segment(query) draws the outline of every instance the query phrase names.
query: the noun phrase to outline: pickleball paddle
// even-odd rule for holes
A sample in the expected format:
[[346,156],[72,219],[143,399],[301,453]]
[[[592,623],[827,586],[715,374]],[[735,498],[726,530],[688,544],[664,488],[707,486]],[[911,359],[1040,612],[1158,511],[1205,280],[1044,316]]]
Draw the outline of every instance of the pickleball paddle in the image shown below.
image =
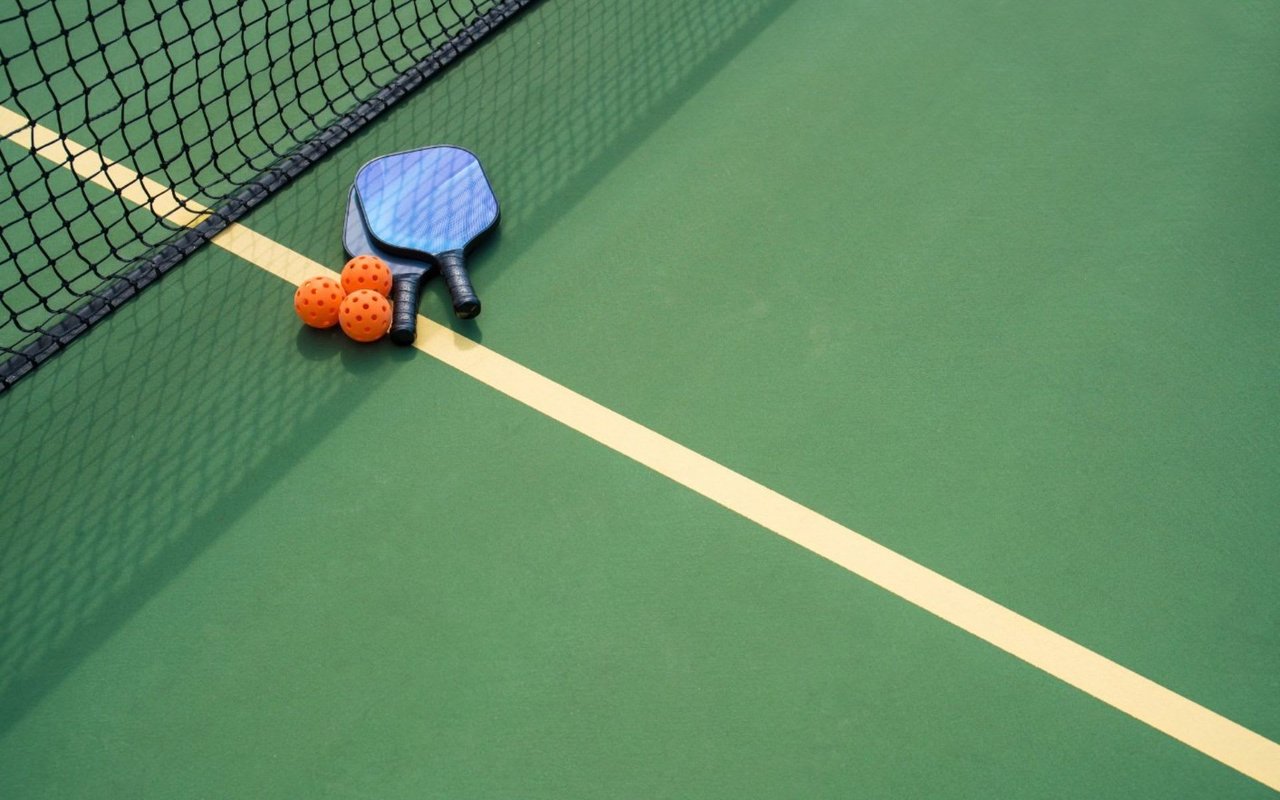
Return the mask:
[[[367,163],[357,173],[354,186],[363,220],[372,243],[389,253],[436,264],[449,286],[456,316],[467,320],[480,314],[481,304],[473,289],[465,267],[465,253],[468,247],[498,222],[499,206],[478,159],[471,152],[454,146],[435,146],[383,156]],[[404,316],[415,316],[417,293],[397,291],[393,282],[394,332]]]
[[[436,274],[437,268],[434,262],[413,260],[387,251],[377,246],[369,237],[354,188],[350,191],[343,229],[343,244],[347,257],[352,258],[361,255],[374,255],[383,260],[391,270],[393,281],[391,297],[393,304],[393,318],[389,336],[394,343],[404,345],[412,344],[416,335],[417,308],[422,284]],[[405,313],[399,313],[403,307]]]

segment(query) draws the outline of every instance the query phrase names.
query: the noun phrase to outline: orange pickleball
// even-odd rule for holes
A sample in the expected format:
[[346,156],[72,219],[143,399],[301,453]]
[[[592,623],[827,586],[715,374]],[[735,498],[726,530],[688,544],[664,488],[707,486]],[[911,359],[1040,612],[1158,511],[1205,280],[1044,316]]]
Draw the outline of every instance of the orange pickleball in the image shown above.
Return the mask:
[[391,324],[391,306],[387,299],[375,291],[368,289],[361,289],[348,294],[341,304],[339,318],[343,331],[351,338],[361,342],[370,342],[375,341],[385,335]]
[[385,297],[389,295],[392,287],[392,276],[388,265],[380,258],[370,255],[358,255],[348,261],[341,271],[341,283],[347,294],[364,288],[377,292]]
[[307,325],[317,328],[328,328],[338,323],[340,306],[345,296],[345,292],[336,280],[326,277],[320,276],[305,280],[295,292],[294,307],[300,319]]

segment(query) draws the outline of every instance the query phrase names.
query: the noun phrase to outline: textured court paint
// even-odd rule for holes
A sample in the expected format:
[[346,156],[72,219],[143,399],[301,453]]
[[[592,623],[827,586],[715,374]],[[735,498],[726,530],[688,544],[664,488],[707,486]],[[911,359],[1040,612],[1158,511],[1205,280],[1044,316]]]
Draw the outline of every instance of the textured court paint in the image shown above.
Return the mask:
[[[1041,9],[974,3],[942,10],[928,3],[893,8],[828,2],[797,5],[703,86],[621,135],[607,158],[580,166],[568,158],[596,139],[588,118],[539,112],[614,98],[626,72],[594,61],[595,91],[557,92],[562,71],[527,69],[549,37],[531,32],[526,50],[465,65],[425,101],[339,156],[338,177],[368,157],[426,139],[459,142],[483,154],[508,213],[499,247],[481,252],[474,277],[496,311],[480,324],[487,345],[915,558],[1136,669],[1274,738],[1280,736],[1278,508],[1277,289],[1273,137],[1276,21],[1263,9],[1182,3],[1169,12],[1080,3]],[[339,201],[307,203],[337,177],[317,175],[259,223],[306,249],[292,216],[336,214]],[[498,74],[514,85],[470,114],[467,93]],[[548,214],[532,186],[555,182],[566,168],[572,176]],[[506,145],[513,131],[546,145]],[[589,62],[592,53],[567,45],[564,52]]]
[[[260,785],[282,795],[308,778],[303,764],[317,765],[309,795],[379,791],[407,796],[450,772],[430,759],[430,753],[462,756],[455,761],[459,783],[442,787],[444,794],[599,794],[607,786],[614,794],[696,793],[730,795],[735,778],[730,763],[746,781],[736,793],[777,794],[803,786],[809,794],[847,794],[850,774],[872,795],[1101,796],[1244,796],[1249,789],[1022,677],[850,584],[831,581],[821,568],[809,568],[755,540],[750,529],[722,526],[705,513],[681,524],[672,509],[681,508],[679,498],[661,490],[639,519],[603,499],[649,497],[655,487],[609,471],[590,451],[561,443],[568,456],[527,460],[520,453],[554,453],[552,442],[562,441],[519,418],[504,418],[501,406],[452,383],[441,372],[395,371],[384,395],[373,385],[345,381],[339,403],[315,403],[321,415],[309,419],[320,428],[337,428],[320,436],[321,448],[289,447],[288,476],[268,473],[265,500],[253,504],[239,497],[207,523],[227,527],[227,540],[196,561],[5,741],[6,765],[25,753],[22,776],[46,774],[74,789],[79,774],[129,783],[125,764],[133,764],[135,780],[150,763],[153,780],[174,790],[166,796],[192,792],[215,781],[225,788],[238,778],[218,765],[237,765],[263,778]],[[399,513],[401,532],[372,547],[368,536],[351,536],[344,530],[361,530],[362,512],[388,507],[393,496],[384,489],[368,507],[353,501],[326,453],[378,443],[380,423],[403,396],[430,397],[439,420],[416,441],[390,444],[391,455],[423,458],[436,489]],[[592,329],[581,305],[567,304],[579,315],[533,326],[520,275],[547,269],[548,255],[565,259],[566,242],[582,245],[601,218],[618,213],[595,196],[557,231],[537,231],[550,241],[496,274],[508,311],[484,329],[495,345],[536,351],[535,358],[556,359],[552,351],[541,351],[544,338],[570,343],[572,334]],[[489,446],[523,468],[504,470],[486,460],[434,454],[433,448],[449,450],[451,423],[463,425],[480,409],[496,422]],[[272,361],[273,372],[212,351],[208,369],[227,373],[237,391],[315,374],[317,365]],[[602,186],[606,198],[628,195],[631,209],[655,215],[663,210],[646,200],[649,183],[658,194],[661,163],[642,158],[641,169],[621,170]],[[250,312],[272,307],[245,294],[241,313],[227,303],[220,308],[246,329],[226,346],[242,357],[277,331]],[[162,319],[156,330],[173,331],[162,304],[201,296],[198,272],[181,271],[154,301],[142,298],[149,313]],[[662,397],[671,387],[651,387],[652,380],[626,383],[630,416],[654,421],[663,415]],[[316,247],[325,230],[300,221],[315,216],[296,194],[266,221],[293,219],[299,250]],[[455,494],[480,508],[484,537],[431,535],[447,511],[464,512],[469,503],[451,499]],[[691,357],[659,338],[644,340],[662,360],[643,360],[634,349],[627,356],[629,368],[641,377]],[[562,470],[593,489],[578,497],[579,503],[546,503],[547,491],[560,485],[552,473]],[[704,705],[705,696],[633,668],[650,664],[655,654],[665,657],[652,666],[692,677],[717,701]],[[386,375],[393,365],[386,355],[339,348],[344,364]],[[770,315],[754,320],[751,345],[770,353],[786,354],[787,336],[760,336],[770,326]],[[827,739],[809,752],[848,760],[787,764],[780,754],[804,759],[791,745],[825,732]],[[395,698],[395,707],[439,715],[429,721],[398,716],[379,693],[398,686],[411,686],[417,694]],[[480,277],[503,256],[524,247],[532,229],[517,231],[477,270]],[[564,378],[585,353],[564,347],[563,357],[539,370]],[[470,556],[485,553],[488,537],[503,546],[488,551],[489,559],[461,559],[433,569],[431,561],[448,560],[451,548],[474,548]],[[704,427],[693,435],[715,438],[717,428],[702,421],[698,402],[681,396],[682,413]],[[838,599],[853,597],[852,606],[880,616],[886,625],[869,631]],[[139,370],[146,363],[127,343],[92,340],[125,356],[125,364]],[[733,386],[733,377],[702,356],[699,378]],[[184,731],[192,742],[220,742],[222,759],[178,746]],[[447,694],[432,697],[432,683],[464,682],[468,688],[451,704]],[[720,443],[738,458],[750,460],[754,452],[740,425],[737,444]],[[235,276],[236,268],[209,257],[200,262],[208,275]],[[544,551],[548,534],[561,531],[558,571]],[[879,713],[863,717],[852,731],[837,724],[880,700]],[[419,593],[430,588],[428,578],[454,587],[428,604]],[[157,360],[151,378],[169,377],[180,365],[148,352]],[[816,619],[831,615],[834,624],[819,637],[787,635],[791,630],[814,633]],[[613,378],[597,358],[580,385]],[[859,505],[892,504],[902,499],[859,492]],[[682,716],[674,698],[719,724],[697,725],[696,717]],[[1091,596],[1054,613],[1108,607]],[[726,623],[735,617],[769,632],[774,640],[753,639],[750,627]],[[60,740],[77,758],[57,763],[57,749],[39,745]],[[731,369],[748,386],[763,386],[764,375]],[[622,302],[602,304],[605,312],[629,323]],[[815,479],[821,488],[821,474],[799,468],[784,480]],[[704,340],[732,364],[733,344]],[[666,771],[629,769],[660,755]],[[934,671],[913,667],[915,656],[950,666]],[[124,758],[119,744],[162,755]],[[566,765],[576,757],[581,767],[565,792]],[[919,629],[937,650],[905,643]],[[714,393],[707,409],[720,415],[727,430],[735,414],[716,408]],[[370,650],[395,663],[384,667],[362,661]],[[527,632],[491,624],[505,618],[525,622]],[[1036,583],[1037,562],[1023,560],[1028,586]],[[1124,609],[1141,609],[1141,602],[1115,607],[1107,616],[1124,621]],[[773,446],[775,460],[797,467],[787,449]],[[914,776],[894,775],[893,764],[915,764]],[[491,755],[488,763],[469,760],[462,748]],[[1006,521],[997,516],[987,533],[997,540]],[[815,393],[798,395],[786,386],[791,404],[802,404]],[[914,679],[895,686],[887,675],[908,672]],[[283,422],[275,406],[262,406],[262,416]],[[792,602],[752,605],[754,595]],[[132,426],[121,424],[112,430],[122,443]],[[592,717],[618,724],[616,728],[592,728]],[[107,385],[129,383],[128,375],[108,375]],[[1212,607],[1215,595],[1197,591],[1199,603]],[[582,709],[586,717],[567,718],[556,710]],[[1112,757],[1117,750],[1141,753],[1137,760]],[[1195,606],[1177,607],[1186,619],[1197,619]],[[634,258],[638,252],[625,240],[614,244]],[[725,575],[734,587],[708,581],[708,575]],[[632,274],[620,269],[600,278],[626,279]],[[280,680],[260,673],[264,664],[281,673]],[[928,729],[926,754],[919,754],[921,731]],[[760,66],[758,47],[742,59]],[[1180,619],[1160,617],[1157,633]],[[456,638],[437,638],[442,621]],[[461,743],[436,731],[469,734]],[[450,466],[467,472],[465,480],[448,475]],[[701,535],[687,539],[677,534],[685,526]],[[175,717],[173,697],[189,703]],[[1243,590],[1232,586],[1218,589],[1228,598]],[[856,469],[862,463],[854,453],[842,453]],[[667,431],[692,422],[673,417]],[[716,785],[699,784],[699,775],[713,775]],[[598,612],[620,613],[614,626]],[[573,495],[572,481],[558,487],[562,495]],[[654,628],[656,618],[684,621]],[[1247,649],[1228,652],[1242,659],[1254,657]],[[218,325],[218,334],[231,336],[234,326]],[[784,691],[783,686],[815,690],[810,694]],[[901,526],[887,526],[886,535],[902,535]],[[363,684],[326,678],[352,675]],[[268,767],[273,752],[285,769]],[[1200,687],[1212,692],[1216,682],[1205,678]],[[449,583],[451,570],[469,579]],[[520,491],[528,481],[545,491]],[[871,473],[859,475],[859,484],[875,481]],[[809,709],[787,718],[782,709]],[[209,645],[227,657],[210,659]],[[553,689],[559,673],[572,678]],[[481,563],[493,574],[464,567]],[[728,304],[740,301],[723,286]],[[940,564],[959,555],[942,551]],[[1236,562],[1248,586],[1247,565]],[[776,783],[778,776],[792,776],[792,784]],[[198,390],[199,376],[183,375]],[[468,582],[493,592],[468,591]],[[729,596],[742,605],[720,607]],[[232,523],[216,522],[230,509]],[[697,666],[680,659],[697,653]],[[878,462],[891,470],[900,469],[893,461]],[[110,323],[117,327],[131,325],[127,318]],[[425,669],[444,669],[414,680]],[[610,227],[616,233],[623,217],[616,217]],[[581,559],[586,550],[602,562]],[[87,745],[96,738],[102,756]],[[679,743],[665,752],[658,742]],[[94,353],[76,357],[94,364]],[[908,438],[898,444],[908,449],[916,443]],[[770,569],[751,573],[750,563]],[[963,721],[948,732],[947,720]],[[314,357],[320,348],[299,348]],[[786,658],[788,648],[805,657]],[[1161,666],[1178,674],[1178,663]],[[19,396],[38,398],[40,389]],[[476,743],[501,743],[491,750]]]
[[[1273,788],[1280,789],[1280,746],[1050,631],[816,513],[423,317],[417,348],[628,457],[861,576],[932,613]],[[77,144],[63,140],[51,131],[37,129],[30,141],[31,149],[91,180],[103,173],[112,175],[104,188],[146,186],[146,194],[129,197],[138,204],[153,204],[156,197],[172,198],[167,205],[180,209],[185,199],[117,164],[104,169],[102,162]],[[334,272],[236,223],[214,240],[216,245],[295,285],[307,277],[324,274],[336,278]]]
[[[426,318],[420,318],[416,348],[546,415],[870,581],[887,590],[1276,790],[1280,790],[1280,746],[1057,634],[828,519]],[[238,225],[215,240],[219,246],[272,273],[291,281],[297,276],[325,274],[324,267]]]
[[[305,253],[324,229],[302,221],[340,216],[342,186],[365,159],[426,141],[452,141],[482,153],[506,213],[498,242],[478,253],[472,275],[494,314],[463,331],[519,362],[878,540],[1274,740],[1280,737],[1280,547],[1280,386],[1280,285],[1275,122],[1279,8],[1189,2],[1128,8],[1084,2],[1015,9],[993,3],[876,5],[830,1],[790,6],[737,56],[685,78],[663,58],[608,58],[679,40],[679,22],[655,34],[647,17],[616,24],[580,4],[546,10],[359,140],[258,218],[258,227]],[[635,72],[671,93],[658,103],[632,91]],[[601,41],[557,37],[551,23],[595,31]],[[583,66],[575,71],[544,67],[548,51]],[[448,311],[430,288],[423,306],[436,319]]]

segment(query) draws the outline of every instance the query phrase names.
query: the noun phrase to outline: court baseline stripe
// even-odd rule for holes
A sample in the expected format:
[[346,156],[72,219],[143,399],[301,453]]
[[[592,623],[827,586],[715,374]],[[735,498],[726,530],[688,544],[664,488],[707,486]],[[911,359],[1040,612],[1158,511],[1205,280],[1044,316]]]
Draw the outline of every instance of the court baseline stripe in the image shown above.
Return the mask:
[[[849,571],[1273,789],[1280,792],[1280,745],[925,567],[824,516],[421,315],[415,348]],[[15,143],[177,224],[192,225],[207,213],[207,209],[146,178],[0,106],[0,129]],[[239,224],[232,224],[211,242],[294,285],[311,276],[337,273]]]

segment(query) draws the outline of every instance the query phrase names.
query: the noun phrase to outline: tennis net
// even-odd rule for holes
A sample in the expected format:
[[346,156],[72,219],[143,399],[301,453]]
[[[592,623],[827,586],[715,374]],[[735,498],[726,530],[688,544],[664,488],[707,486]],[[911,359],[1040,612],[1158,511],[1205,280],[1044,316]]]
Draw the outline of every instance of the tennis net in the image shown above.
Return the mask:
[[[0,9],[0,335],[0,393],[34,369],[350,135],[535,0],[19,0]],[[173,191],[157,197],[156,183]],[[78,173],[66,168],[74,158]]]

